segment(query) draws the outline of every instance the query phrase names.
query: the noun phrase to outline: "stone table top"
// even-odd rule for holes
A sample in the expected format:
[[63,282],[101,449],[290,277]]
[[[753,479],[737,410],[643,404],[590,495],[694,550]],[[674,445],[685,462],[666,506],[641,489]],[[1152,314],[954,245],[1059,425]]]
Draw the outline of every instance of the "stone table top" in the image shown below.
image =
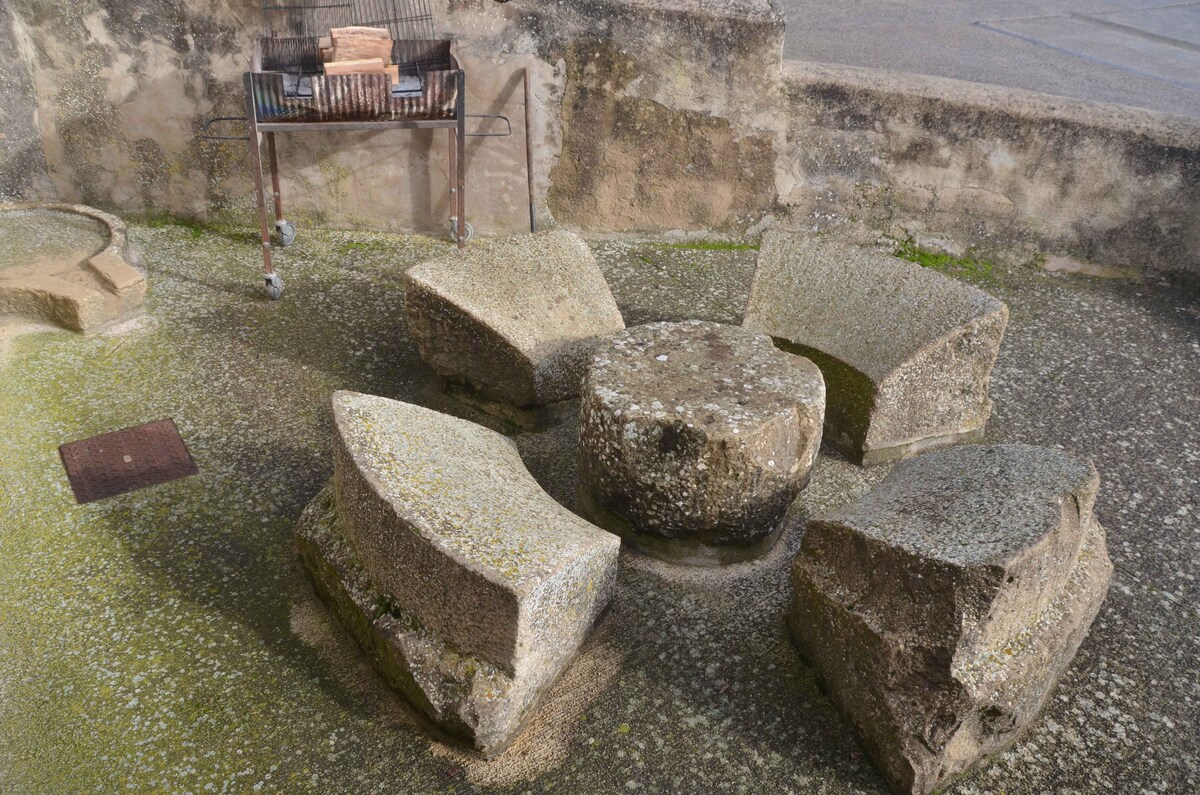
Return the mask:
[[588,377],[590,388],[608,412],[617,417],[649,416],[658,419],[676,418],[691,427],[702,426],[710,433],[735,435],[754,428],[766,419],[794,409],[798,402],[824,401],[824,385],[817,368],[805,359],[778,351],[768,337],[735,327],[695,320],[678,323],[657,323],[630,329],[611,338],[595,352]]

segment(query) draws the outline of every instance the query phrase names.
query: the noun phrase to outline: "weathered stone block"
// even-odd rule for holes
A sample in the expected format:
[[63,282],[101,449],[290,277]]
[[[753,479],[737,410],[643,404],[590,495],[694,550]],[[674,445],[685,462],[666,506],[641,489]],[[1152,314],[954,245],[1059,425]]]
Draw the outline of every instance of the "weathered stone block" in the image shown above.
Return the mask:
[[1031,722],[1074,655],[1104,599],[1112,569],[1103,532],[1092,511],[1100,480],[1091,464],[1060,451],[1020,445],[958,447],[903,462],[862,500],[809,522],[793,570],[795,594],[790,623],[793,637],[896,791],[922,793],[941,788],[985,756],[1014,741]]
[[620,540],[573,515],[545,493],[527,472],[512,441],[482,427],[417,406],[349,392],[334,393],[335,471],[332,486],[310,505],[296,533],[302,557],[318,588],[387,680],[442,727],[490,756],[508,746],[546,689],[570,661],[612,596]]
[[808,479],[822,436],[825,390],[820,370],[808,360],[777,351],[767,336],[709,322],[690,321],[642,326],[611,337],[598,347],[586,376],[582,397],[579,460],[582,502],[597,521],[653,555],[701,566],[750,559],[767,551],[776,540],[782,517]]
[[480,242],[463,251],[411,268],[406,275],[406,309],[409,327],[424,360],[441,375],[469,385],[490,399],[518,406],[541,405],[577,396],[586,359],[597,338],[624,329],[623,320],[606,282],[585,242],[572,232],[556,231],[543,234]]
[[1007,306],[984,292],[916,264],[865,249],[777,230],[764,237],[744,322],[745,328],[770,334],[783,348],[810,358],[822,369],[827,385],[826,437],[864,465],[893,461],[939,446],[981,439],[991,408],[988,384],[1007,322]]

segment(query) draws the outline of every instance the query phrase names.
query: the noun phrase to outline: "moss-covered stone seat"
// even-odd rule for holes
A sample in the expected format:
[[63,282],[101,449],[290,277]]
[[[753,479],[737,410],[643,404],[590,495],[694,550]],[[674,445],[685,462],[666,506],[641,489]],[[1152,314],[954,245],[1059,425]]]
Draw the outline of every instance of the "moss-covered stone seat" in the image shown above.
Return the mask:
[[926,450],[960,442],[981,440],[991,408],[987,387],[1007,323],[1007,306],[980,290],[907,261],[862,248],[777,229],[765,235],[744,320],[744,327],[771,335],[782,348],[809,358],[821,368],[827,385],[826,438],[843,449],[852,459],[866,465],[898,460]]
[[853,503],[810,518],[793,569],[794,596],[790,624],[794,639],[896,792],[920,795],[943,789],[987,756],[1016,741],[1032,722],[1076,653],[1104,600],[1112,571],[1104,531],[1093,512],[1101,480],[1090,461],[1060,450],[1021,445],[967,446],[927,454],[897,465],[873,491]]
[[409,329],[425,362],[452,383],[466,385],[488,401],[515,407],[541,406],[577,396],[590,350],[599,338],[624,329],[623,318],[590,249],[579,236],[564,230],[485,241],[417,266],[406,272],[406,311]]
[[505,749],[548,687],[569,663],[613,595],[619,539],[575,516],[543,491],[524,466],[513,442],[493,431],[418,406],[350,392],[333,395],[335,466],[333,482],[307,507],[296,533],[301,558],[315,585],[387,681],[449,733],[463,739],[488,756]]

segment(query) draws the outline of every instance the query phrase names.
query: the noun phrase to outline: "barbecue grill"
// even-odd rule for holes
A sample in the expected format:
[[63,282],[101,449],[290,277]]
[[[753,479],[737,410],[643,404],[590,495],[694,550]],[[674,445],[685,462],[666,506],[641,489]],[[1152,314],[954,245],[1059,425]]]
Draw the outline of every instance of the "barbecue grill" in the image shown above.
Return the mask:
[[[284,247],[294,242],[295,224],[286,220],[281,197],[275,133],[443,128],[449,131],[450,235],[462,248],[473,233],[465,218],[465,73],[451,51],[451,40],[436,38],[429,0],[351,0],[347,2],[298,1],[284,4],[276,0],[265,0],[262,5],[265,34],[257,41],[249,72],[245,73],[246,113],[260,224],[265,285],[269,297],[278,298],[283,290],[282,280],[272,265],[271,226],[268,218],[260,144],[266,143],[275,215],[274,226]],[[324,75],[319,41],[333,28],[354,25],[388,29],[392,39],[392,63],[399,66],[399,81],[382,74]]]

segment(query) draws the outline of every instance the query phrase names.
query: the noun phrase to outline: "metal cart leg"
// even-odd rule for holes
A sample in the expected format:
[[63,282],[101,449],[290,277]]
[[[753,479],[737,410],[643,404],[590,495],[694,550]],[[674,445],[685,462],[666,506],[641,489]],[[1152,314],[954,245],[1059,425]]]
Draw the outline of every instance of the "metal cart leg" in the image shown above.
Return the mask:
[[263,258],[265,289],[270,298],[279,298],[282,292],[282,283],[272,264],[270,236],[270,230],[268,222],[258,128],[251,83],[251,76],[248,72],[245,77],[247,102],[247,123],[249,132],[250,164],[254,176],[259,217]]
[[264,136],[266,141],[271,175],[275,216],[275,226],[279,233],[281,242],[284,247],[291,245],[295,238],[295,228],[294,224],[286,220],[282,204],[279,171],[274,132],[265,132]]
[[456,152],[455,159],[456,163],[457,201],[456,212],[457,220],[458,245],[460,249],[465,247],[467,240],[467,224],[465,214],[465,173],[466,169],[465,150],[465,139],[466,135],[465,122],[465,98],[466,88],[464,71],[458,71],[458,97],[457,101],[458,125],[456,132]]
[[450,236],[453,241],[458,242],[460,237],[459,232],[457,212],[457,150],[455,129],[447,129],[448,151],[449,218],[450,222]]
[[530,226],[531,234],[537,232],[537,221],[534,178],[532,170],[533,147],[531,138],[532,120],[530,78],[529,70],[526,66],[523,70],[524,104],[525,126],[526,162]]

